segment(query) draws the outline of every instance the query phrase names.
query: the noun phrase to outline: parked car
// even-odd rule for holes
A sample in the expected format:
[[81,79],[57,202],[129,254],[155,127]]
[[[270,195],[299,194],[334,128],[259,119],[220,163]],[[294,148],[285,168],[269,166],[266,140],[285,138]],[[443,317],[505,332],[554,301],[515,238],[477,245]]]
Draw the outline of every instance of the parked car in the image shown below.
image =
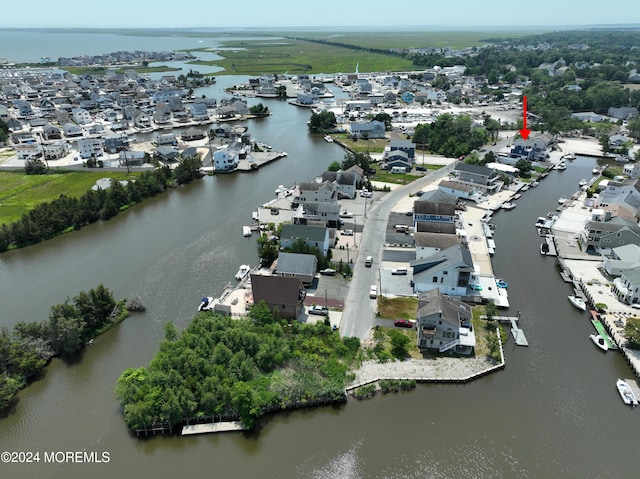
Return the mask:
[[418,171],[422,171],[423,172],[427,171],[427,168],[426,168],[422,166],[417,166],[414,168]]
[[341,231],[341,234],[345,236],[353,236],[354,233],[353,230],[349,229],[345,229]]
[[337,271],[335,269],[327,268],[322,270],[321,270],[318,272],[322,275],[332,276],[336,275]]
[[375,285],[371,285],[369,295],[371,299],[373,299],[377,298],[377,286]]
[[373,258],[372,256],[367,256],[365,260],[365,267],[370,267],[372,266]]
[[328,308],[324,306],[316,305],[312,305],[314,306],[309,307],[308,312],[313,315],[318,315],[327,316],[329,313]]
[[391,274],[394,275],[407,275],[408,273],[408,272],[407,268],[393,268]]
[[413,322],[409,320],[405,319],[399,319],[394,321],[394,326],[398,327],[409,328],[413,328]]
[[371,198],[373,197],[373,193],[367,190],[363,190],[360,192],[360,196],[363,197],[367,198]]

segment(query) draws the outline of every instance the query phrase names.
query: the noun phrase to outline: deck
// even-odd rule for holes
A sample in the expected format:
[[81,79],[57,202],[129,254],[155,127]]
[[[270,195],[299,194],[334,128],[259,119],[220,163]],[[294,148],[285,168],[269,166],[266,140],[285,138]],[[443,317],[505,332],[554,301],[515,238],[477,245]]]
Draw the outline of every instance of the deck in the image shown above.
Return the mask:
[[592,316],[591,322],[599,335],[605,340],[609,349],[617,349],[617,345],[613,339],[611,338],[603,324],[599,320],[595,311],[591,310],[590,312]]

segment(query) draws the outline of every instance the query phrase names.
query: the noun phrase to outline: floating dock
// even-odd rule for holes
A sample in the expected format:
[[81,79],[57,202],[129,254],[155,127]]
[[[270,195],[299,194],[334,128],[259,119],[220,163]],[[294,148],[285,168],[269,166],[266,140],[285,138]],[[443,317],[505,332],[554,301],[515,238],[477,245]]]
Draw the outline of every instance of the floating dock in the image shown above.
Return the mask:
[[617,349],[617,345],[613,339],[611,338],[603,324],[599,321],[596,311],[590,310],[592,317],[591,321],[598,334],[605,340],[609,349]]
[[511,333],[515,341],[516,345],[523,346],[528,346],[528,342],[524,334],[523,330],[518,327],[517,321],[512,318],[510,321],[511,323]]
[[242,431],[248,429],[239,421],[230,421],[228,422],[219,422],[184,426],[181,433],[182,436],[189,435],[223,432]]

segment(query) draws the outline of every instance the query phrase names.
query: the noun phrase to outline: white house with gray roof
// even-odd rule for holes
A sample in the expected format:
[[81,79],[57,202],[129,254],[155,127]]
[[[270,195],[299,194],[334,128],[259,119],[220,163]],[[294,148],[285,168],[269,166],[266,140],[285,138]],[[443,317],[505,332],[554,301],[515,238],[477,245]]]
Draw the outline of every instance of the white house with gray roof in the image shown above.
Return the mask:
[[329,229],[323,226],[316,226],[289,224],[285,224],[282,228],[280,239],[282,249],[293,246],[297,239],[302,239],[307,246],[318,248],[325,256],[330,248],[329,233]]
[[413,260],[410,264],[413,270],[413,285],[414,293],[426,292],[438,288],[445,294],[460,297],[467,294],[471,276],[474,271],[474,266],[470,251],[466,245],[459,244],[438,252],[426,258]]
[[640,269],[634,268],[635,269],[626,270],[622,272],[619,278],[614,279],[612,290],[618,299],[620,301],[626,304],[640,303]]
[[628,244],[616,248],[612,248],[611,255],[603,258],[603,269],[611,276],[620,276],[625,270],[640,269],[640,245],[634,244]]

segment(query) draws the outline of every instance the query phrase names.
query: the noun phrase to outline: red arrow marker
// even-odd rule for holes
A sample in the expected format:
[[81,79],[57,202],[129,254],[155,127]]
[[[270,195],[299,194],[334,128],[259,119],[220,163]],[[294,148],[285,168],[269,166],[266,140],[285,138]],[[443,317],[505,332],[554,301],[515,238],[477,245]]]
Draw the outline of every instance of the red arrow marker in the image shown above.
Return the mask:
[[527,140],[531,130],[527,129],[527,97],[523,95],[523,129],[519,130],[519,131],[521,135],[524,140]]

